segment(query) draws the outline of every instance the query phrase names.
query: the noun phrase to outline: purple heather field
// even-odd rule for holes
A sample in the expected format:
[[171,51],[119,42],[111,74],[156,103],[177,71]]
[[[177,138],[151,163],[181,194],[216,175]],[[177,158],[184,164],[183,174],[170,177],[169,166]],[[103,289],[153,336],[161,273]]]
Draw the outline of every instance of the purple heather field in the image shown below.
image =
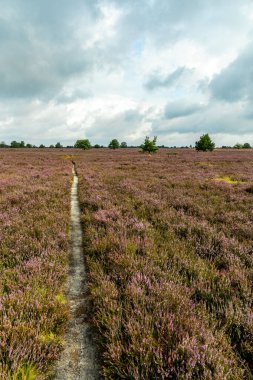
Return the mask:
[[62,152],[34,150],[17,150],[1,149],[0,154],[0,164],[1,168],[0,183],[0,321],[0,379],[26,380],[43,379],[51,363],[58,355],[62,346],[61,336],[68,316],[67,304],[63,293],[67,273],[68,259],[68,235],[70,206],[69,202],[71,183],[71,164],[65,160]]
[[0,379],[42,379],[62,349],[62,336],[68,317],[68,304],[64,293],[68,264],[68,257],[71,169],[70,158],[75,160],[79,177],[79,193],[84,240],[84,256],[88,274],[88,294],[90,301],[90,313],[85,317],[93,327],[101,359],[101,370],[105,379],[186,379],[231,380],[252,379],[253,365],[252,252],[253,150],[216,150],[210,153],[198,152],[192,149],[161,149],[154,155],[140,153],[138,149],[47,150],[21,150],[1,149],[0,154],[1,173],[0,182],[1,223],[0,228]]
[[156,155],[141,154],[138,149],[94,150],[81,153],[77,161],[79,177],[86,264],[89,272],[89,289],[92,302],[91,319],[97,331],[97,339],[103,358],[103,375],[108,379],[251,379],[253,367],[252,253],[253,189],[253,150],[217,150],[211,153],[197,152],[192,149],[161,149]]

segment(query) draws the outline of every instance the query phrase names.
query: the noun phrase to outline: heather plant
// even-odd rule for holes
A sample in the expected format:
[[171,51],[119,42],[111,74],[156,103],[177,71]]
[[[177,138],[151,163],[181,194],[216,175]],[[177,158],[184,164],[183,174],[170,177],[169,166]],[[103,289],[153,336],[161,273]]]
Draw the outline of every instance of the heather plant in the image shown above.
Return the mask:
[[1,273],[0,282],[0,378],[5,380],[14,379],[43,379],[48,377],[50,366],[53,361],[60,353],[63,343],[62,336],[68,316],[68,307],[64,300],[65,282],[67,274],[68,258],[69,195],[71,183],[71,165],[56,152],[49,155],[48,150],[25,150],[13,151],[6,149],[0,156],[1,165],[0,194],[0,216],[1,220],[0,229],[0,269]]
[[[109,151],[91,152],[85,152],[85,160],[77,159],[80,183],[79,193],[81,202],[85,258],[88,270],[89,290],[92,303],[91,320],[97,332],[97,341],[100,346],[103,358],[103,375],[107,378],[149,379],[250,379],[252,375],[253,349],[252,340],[252,230],[251,225],[253,217],[251,209],[252,193],[248,191],[253,181],[252,167],[253,155],[251,151],[233,151],[197,152],[188,149],[172,155],[165,148],[153,156],[139,155],[136,149],[119,150],[112,156]],[[214,181],[218,177],[237,178],[236,182]]]

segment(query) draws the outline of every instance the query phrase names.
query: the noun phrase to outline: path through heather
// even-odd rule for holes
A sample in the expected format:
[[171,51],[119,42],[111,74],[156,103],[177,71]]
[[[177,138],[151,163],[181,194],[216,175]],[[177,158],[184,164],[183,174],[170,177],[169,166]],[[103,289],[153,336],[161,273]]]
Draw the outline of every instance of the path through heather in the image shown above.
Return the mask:
[[100,379],[95,350],[90,327],[85,321],[85,315],[87,311],[88,303],[85,293],[86,289],[86,276],[83,256],[82,239],[82,232],[80,220],[80,210],[78,196],[78,179],[75,168],[73,165],[73,183],[71,191],[71,248],[70,265],[68,287],[68,299],[70,304],[71,316],[68,326],[67,332],[64,338],[65,342],[65,347],[60,359],[56,364],[55,371],[55,380],[95,380]]

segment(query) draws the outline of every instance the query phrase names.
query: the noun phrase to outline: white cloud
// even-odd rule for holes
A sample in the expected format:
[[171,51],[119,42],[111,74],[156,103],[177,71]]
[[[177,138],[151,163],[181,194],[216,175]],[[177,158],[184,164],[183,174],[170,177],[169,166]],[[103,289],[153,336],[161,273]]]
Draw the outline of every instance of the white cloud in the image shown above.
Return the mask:
[[215,0],[211,2],[196,0],[149,0],[130,1],[108,0],[61,0],[37,2],[30,0],[11,0],[2,5],[0,20],[0,42],[1,46],[0,67],[0,140],[23,139],[36,143],[54,143],[60,139],[68,144],[73,144],[77,138],[88,137],[95,143],[106,144],[110,136],[137,144],[148,134],[157,134],[159,143],[174,142],[170,145],[186,145],[192,143],[195,136],[205,131],[222,136],[229,141],[237,139],[238,128],[253,145],[253,132],[251,135],[252,106],[251,53],[253,30],[252,22],[253,4],[251,0],[243,1]]
[[115,37],[117,24],[119,23],[122,12],[119,8],[116,7],[112,4],[104,2],[97,5],[100,11],[101,15],[98,21],[94,25],[90,27],[89,34],[87,39],[82,46],[85,51],[87,48],[91,48],[97,45],[106,44],[107,41]]

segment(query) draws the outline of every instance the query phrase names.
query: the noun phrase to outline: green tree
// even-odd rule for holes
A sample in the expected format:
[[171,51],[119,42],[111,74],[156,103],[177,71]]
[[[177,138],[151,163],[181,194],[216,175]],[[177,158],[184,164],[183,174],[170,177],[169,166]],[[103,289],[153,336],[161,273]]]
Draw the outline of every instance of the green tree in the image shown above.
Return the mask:
[[55,144],[55,148],[63,148],[63,147],[60,142],[58,142]]
[[233,148],[236,149],[243,149],[243,144],[237,143],[236,143]]
[[14,140],[15,141],[12,141],[10,145],[12,149],[13,148],[19,148],[20,147],[20,143]]
[[147,135],[144,142],[140,147],[144,153],[145,152],[153,153],[155,152],[159,149],[156,145],[157,137],[155,136],[152,141],[148,136]]
[[87,139],[83,139],[81,140],[77,140],[74,146],[74,148],[78,148],[86,150],[87,149],[91,149],[92,147],[90,141]]
[[248,143],[244,143],[243,145],[243,149],[251,149],[251,145]]
[[55,146],[51,144],[49,147],[50,148],[55,148]]
[[211,139],[208,134],[205,134],[200,137],[200,138],[195,144],[195,149],[198,151],[213,151],[215,147],[215,144]]
[[127,148],[127,143],[125,142],[121,142],[120,147],[121,148]]
[[113,139],[113,141],[112,139],[108,146],[110,149],[117,149],[121,146],[120,145],[117,139]]
[[98,144],[95,144],[93,147],[97,149],[102,147]]
[[40,144],[39,148],[45,148],[45,145],[41,144]]

